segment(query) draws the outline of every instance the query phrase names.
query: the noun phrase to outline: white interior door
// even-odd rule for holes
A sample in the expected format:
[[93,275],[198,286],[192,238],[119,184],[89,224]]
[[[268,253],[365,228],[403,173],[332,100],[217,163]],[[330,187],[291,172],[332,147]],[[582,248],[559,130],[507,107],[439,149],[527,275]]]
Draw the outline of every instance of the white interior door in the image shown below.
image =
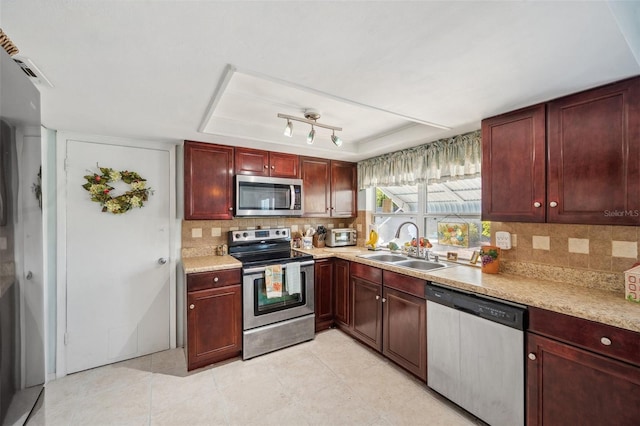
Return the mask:
[[[135,357],[170,348],[170,262],[166,261],[170,254],[170,153],[166,150],[131,147],[67,139],[66,144],[66,284],[66,372],[70,373]],[[123,214],[103,213],[99,204],[90,200],[90,194],[82,186],[86,181],[83,176],[99,171],[97,163],[102,167],[108,167],[120,171],[134,171],[147,180],[147,186],[155,190],[142,208],[135,208]],[[113,185],[115,196],[130,189],[123,181]]]

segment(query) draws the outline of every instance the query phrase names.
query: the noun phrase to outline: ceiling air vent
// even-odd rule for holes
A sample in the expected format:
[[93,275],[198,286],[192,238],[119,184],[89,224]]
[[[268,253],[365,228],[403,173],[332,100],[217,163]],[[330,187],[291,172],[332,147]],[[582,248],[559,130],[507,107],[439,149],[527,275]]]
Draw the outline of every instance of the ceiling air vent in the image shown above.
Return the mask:
[[29,58],[21,56],[16,56],[12,58],[21,68],[23,71],[35,85],[45,86],[53,88],[52,84]]

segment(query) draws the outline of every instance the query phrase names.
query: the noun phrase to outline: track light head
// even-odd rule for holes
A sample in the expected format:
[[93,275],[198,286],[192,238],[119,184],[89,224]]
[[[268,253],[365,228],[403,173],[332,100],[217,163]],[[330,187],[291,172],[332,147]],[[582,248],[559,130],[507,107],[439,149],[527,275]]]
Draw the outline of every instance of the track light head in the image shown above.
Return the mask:
[[291,120],[287,119],[287,124],[284,131],[284,135],[288,137],[292,137],[292,124]]
[[307,143],[309,144],[313,144],[315,136],[315,130],[312,124],[312,128],[307,137]]
[[341,147],[343,142],[340,137],[339,137],[335,135],[335,131],[334,130],[331,137],[331,141],[338,147]]

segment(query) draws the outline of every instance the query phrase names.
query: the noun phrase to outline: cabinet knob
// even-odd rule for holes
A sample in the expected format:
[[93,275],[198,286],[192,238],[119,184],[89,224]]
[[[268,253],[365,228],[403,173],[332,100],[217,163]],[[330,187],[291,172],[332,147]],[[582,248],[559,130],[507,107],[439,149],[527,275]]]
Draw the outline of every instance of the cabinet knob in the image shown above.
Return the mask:
[[219,280],[219,279],[217,276],[213,278],[213,281],[217,283]]
[[613,343],[612,342],[609,338],[605,337],[601,337],[600,341],[602,345],[609,346]]
[[557,207],[558,203],[554,201],[553,201],[551,202],[550,202],[549,206],[552,207]]
[[382,303],[385,303],[386,302],[386,298],[382,298]]
[[264,165],[264,168],[267,169],[268,169],[269,166],[268,165]]
[[157,262],[159,263],[157,264],[163,265],[167,263],[167,259],[165,258],[159,258]]
[[274,170],[275,168],[275,166],[271,166],[271,169]]
[[192,310],[196,307],[195,306],[194,304],[190,304],[189,307],[190,310]]
[[229,207],[229,211],[232,211],[233,209],[233,207]]
[[541,203],[536,201],[533,205],[535,205],[533,206],[537,208],[541,207]]
[[529,359],[532,360],[536,360],[537,358],[535,353],[529,353],[528,356]]
[[378,295],[376,295],[376,300],[379,300],[380,298],[380,296]]

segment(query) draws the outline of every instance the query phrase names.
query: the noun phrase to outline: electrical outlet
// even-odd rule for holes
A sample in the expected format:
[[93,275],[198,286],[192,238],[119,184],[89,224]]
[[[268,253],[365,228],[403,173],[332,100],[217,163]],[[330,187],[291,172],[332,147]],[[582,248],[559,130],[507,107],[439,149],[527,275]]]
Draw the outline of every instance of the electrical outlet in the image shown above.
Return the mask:
[[511,249],[511,234],[508,232],[502,231],[498,231],[495,233],[496,245],[502,249],[507,250]]

